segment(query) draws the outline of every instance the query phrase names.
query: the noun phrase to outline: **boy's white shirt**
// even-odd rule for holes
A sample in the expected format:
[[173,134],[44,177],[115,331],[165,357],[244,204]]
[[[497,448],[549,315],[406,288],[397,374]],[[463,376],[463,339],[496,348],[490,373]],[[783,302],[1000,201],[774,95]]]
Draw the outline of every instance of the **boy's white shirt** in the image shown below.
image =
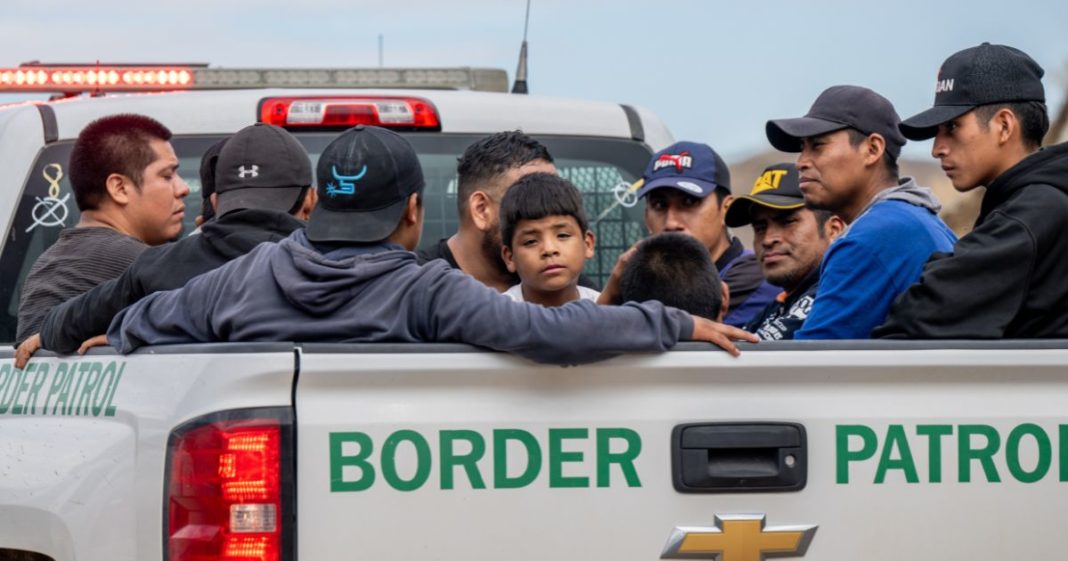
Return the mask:
[[[596,301],[600,294],[600,292],[580,285],[578,287],[580,299]],[[508,289],[504,294],[512,298],[514,301],[521,302],[525,302],[522,291],[522,284],[520,283]]]

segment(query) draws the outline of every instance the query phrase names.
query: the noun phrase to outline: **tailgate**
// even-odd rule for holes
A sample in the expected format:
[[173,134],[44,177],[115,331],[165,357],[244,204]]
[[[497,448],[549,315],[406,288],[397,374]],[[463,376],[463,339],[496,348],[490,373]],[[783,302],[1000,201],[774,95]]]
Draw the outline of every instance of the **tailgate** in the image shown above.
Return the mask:
[[748,561],[777,556],[829,560],[1061,558],[1061,523],[1066,517],[1068,349],[1015,349],[1001,342],[940,349],[907,344],[807,345],[786,343],[747,351],[739,360],[699,345],[658,356],[629,356],[578,368],[543,367],[509,356],[450,346],[312,346],[303,351],[297,390],[299,553],[300,559],[593,559],[640,560],[676,557]]

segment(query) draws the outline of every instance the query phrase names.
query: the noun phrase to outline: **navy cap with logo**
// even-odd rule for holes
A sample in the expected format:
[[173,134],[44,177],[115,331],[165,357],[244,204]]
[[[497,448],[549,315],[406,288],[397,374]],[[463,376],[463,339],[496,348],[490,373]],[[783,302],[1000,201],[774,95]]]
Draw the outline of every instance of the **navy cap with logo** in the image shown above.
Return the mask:
[[374,242],[386,239],[398,226],[410,195],[422,192],[425,184],[421,166],[414,150],[408,141],[395,132],[379,127],[358,125],[343,133],[326,146],[318,162],[317,173],[319,203],[310,216],[306,232],[308,239],[314,242]]
[[731,204],[724,218],[728,227],[739,227],[752,223],[751,215],[754,205],[780,210],[790,210],[804,207],[805,203],[803,195],[799,187],[799,174],[795,165],[791,163],[781,163],[767,167],[754,183],[750,193],[738,196]]
[[705,198],[718,188],[730,194],[730,172],[725,162],[711,147],[705,144],[683,141],[674,144],[656,153],[648,164],[642,178],[643,183],[636,193],[637,197],[643,197],[652,190],[663,187],[671,187],[696,197]]
[[900,128],[904,135],[913,140],[925,140],[935,136],[938,126],[962,115],[978,106],[988,104],[1032,101],[1045,102],[1045,96],[1041,79],[1045,71],[1027,54],[1013,47],[984,43],[955,53],[947,58],[940,69],[935,85],[935,99],[933,107],[902,122]]
[[311,185],[313,180],[310,160],[302,144],[291,134],[284,129],[273,125],[259,123],[241,129],[224,143],[219,153],[215,171],[215,191],[217,195],[217,214],[221,216],[230,211],[249,208],[272,210],[287,212],[295,206],[303,188]]
[[841,85],[828,88],[819,95],[806,115],[800,118],[769,120],[766,125],[766,135],[773,147],[784,152],[801,152],[803,138],[812,137],[848,128],[852,128],[868,135],[877,133],[885,139],[885,151],[896,159],[907,140],[898,129],[900,119],[891,102],[879,94],[867,88],[849,85]]

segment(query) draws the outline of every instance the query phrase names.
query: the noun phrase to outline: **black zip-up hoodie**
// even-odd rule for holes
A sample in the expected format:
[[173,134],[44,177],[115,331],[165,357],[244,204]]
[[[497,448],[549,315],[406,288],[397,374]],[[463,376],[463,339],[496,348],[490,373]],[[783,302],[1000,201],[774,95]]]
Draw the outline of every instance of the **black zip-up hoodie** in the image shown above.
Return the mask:
[[1068,220],[1068,147],[1067,143],[1045,148],[1029,156],[999,176],[987,189],[974,230],[959,241],[952,255],[936,254],[926,266],[922,278],[896,301],[885,324],[875,329],[874,337],[956,339],[1034,338],[1068,338],[1068,236],[1064,233]]
[[62,353],[72,353],[87,339],[106,333],[113,317],[125,307],[154,292],[182,287],[193,277],[214,269],[235,258],[244,255],[261,243],[279,241],[306,224],[285,212],[257,209],[243,209],[229,212],[205,224],[199,234],[188,236],[176,242],[146,249],[121,276],[99,285],[93,289],[54,308],[49,312],[41,326],[42,348]]

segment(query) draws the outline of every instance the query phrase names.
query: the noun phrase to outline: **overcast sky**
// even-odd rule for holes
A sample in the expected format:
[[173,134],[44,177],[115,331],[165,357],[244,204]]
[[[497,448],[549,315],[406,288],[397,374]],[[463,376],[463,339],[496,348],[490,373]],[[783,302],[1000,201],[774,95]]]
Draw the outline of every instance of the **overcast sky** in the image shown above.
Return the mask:
[[[801,116],[823,88],[843,82],[868,86],[890,98],[904,119],[931,104],[936,71],[949,54],[984,41],[1013,45],[1031,54],[1047,71],[1045,83],[1051,111],[1060,107],[1068,81],[1068,1],[1044,0],[950,2],[766,1],[753,2],[533,0],[529,29],[531,94],[587,98],[642,105],[658,114],[678,138],[704,141],[732,160],[767,148],[763,125],[768,118]],[[195,0],[153,2],[109,0],[78,2],[3,0],[0,14],[0,68],[31,60],[67,62],[207,62],[215,66],[248,67],[288,66],[327,67],[377,66],[379,33],[384,36],[386,66],[479,66],[505,68],[513,76],[522,35],[525,0],[407,1],[353,1]],[[906,147],[907,155],[925,156],[930,144]]]

